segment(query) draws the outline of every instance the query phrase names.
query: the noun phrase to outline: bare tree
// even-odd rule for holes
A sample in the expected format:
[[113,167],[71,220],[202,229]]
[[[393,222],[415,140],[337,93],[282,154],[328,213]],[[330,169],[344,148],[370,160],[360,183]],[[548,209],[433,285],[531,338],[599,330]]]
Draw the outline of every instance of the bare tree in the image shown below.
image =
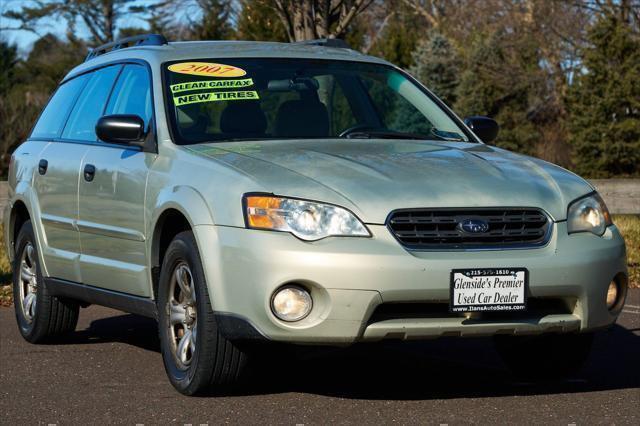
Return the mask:
[[438,30],[446,13],[445,11],[447,7],[453,1],[441,0],[403,0],[404,3],[425,19],[430,26],[430,27]]
[[343,36],[349,26],[357,15],[364,11],[374,0],[273,0],[272,5],[285,28],[290,41],[297,41],[321,38],[335,38]]
[[632,29],[636,32],[640,30],[640,0],[571,0],[574,6],[589,11],[592,15],[596,16],[604,14],[611,14],[618,15],[622,21],[630,24]]
[[113,41],[116,33],[116,25],[118,20],[128,9],[129,4],[133,0],[34,0],[33,2],[27,3],[20,9],[5,12],[2,16],[19,22],[18,26],[10,29],[28,30],[37,33],[38,24],[44,19],[54,18],[58,20],[64,20],[67,24],[67,34],[70,40],[75,39],[76,26],[79,21],[87,27],[95,43],[101,44]]

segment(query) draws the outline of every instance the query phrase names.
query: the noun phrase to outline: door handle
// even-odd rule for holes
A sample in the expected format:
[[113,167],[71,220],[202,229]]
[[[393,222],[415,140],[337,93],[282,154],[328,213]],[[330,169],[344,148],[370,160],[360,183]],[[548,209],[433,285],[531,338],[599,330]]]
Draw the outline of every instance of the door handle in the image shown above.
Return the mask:
[[90,164],[86,164],[84,168],[84,177],[85,181],[90,182],[94,180],[96,170],[94,165]]
[[38,167],[38,171],[40,175],[44,175],[47,171],[48,167],[48,161],[45,159],[41,159],[39,162]]

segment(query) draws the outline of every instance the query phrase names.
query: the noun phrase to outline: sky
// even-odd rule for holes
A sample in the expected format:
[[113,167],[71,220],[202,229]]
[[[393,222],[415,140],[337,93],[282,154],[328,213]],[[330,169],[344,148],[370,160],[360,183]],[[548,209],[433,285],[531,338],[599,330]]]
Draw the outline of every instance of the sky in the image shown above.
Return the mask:
[[[16,31],[10,30],[2,30],[1,37],[8,42],[17,44],[20,54],[25,55],[30,51],[33,44],[38,38],[48,33],[51,33],[59,37],[64,38],[66,30],[66,23],[46,18],[40,21],[40,27],[37,34],[30,31],[20,30]],[[33,4],[31,0],[0,0],[0,15],[5,12],[11,10],[19,10],[23,6]],[[130,26],[145,27],[146,23],[137,17],[130,17],[124,16],[119,23],[120,26],[126,27]],[[11,27],[17,26],[17,22],[0,16],[0,28]],[[79,22],[77,28],[79,37],[83,38],[88,37],[88,33],[87,29],[83,24]],[[134,4],[144,5],[152,0],[140,0]]]

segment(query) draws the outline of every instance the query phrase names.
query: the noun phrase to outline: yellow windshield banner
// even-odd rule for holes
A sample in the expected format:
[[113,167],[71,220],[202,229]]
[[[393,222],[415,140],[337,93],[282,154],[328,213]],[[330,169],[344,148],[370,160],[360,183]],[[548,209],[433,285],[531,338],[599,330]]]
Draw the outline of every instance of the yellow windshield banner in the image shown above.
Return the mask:
[[227,77],[231,78],[236,77],[241,77],[246,75],[246,71],[240,68],[233,66],[224,64],[201,62],[184,62],[171,65],[167,68],[171,71],[177,73],[202,76],[211,77]]
[[178,96],[174,96],[173,99],[175,106],[180,106],[197,103],[227,101],[256,100],[260,99],[256,91],[225,91],[223,92],[209,92]]
[[180,83],[171,85],[170,88],[172,93],[177,93],[194,90],[205,89],[214,89],[237,88],[249,87],[253,85],[253,81],[250,77],[246,79],[220,80],[214,80],[196,81]]

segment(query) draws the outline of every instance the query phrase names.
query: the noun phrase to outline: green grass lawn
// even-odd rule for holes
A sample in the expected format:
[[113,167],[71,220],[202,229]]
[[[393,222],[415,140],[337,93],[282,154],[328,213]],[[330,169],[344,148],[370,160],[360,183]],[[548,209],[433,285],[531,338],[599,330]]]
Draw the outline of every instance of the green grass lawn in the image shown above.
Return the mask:
[[10,306],[12,297],[11,294],[11,284],[12,276],[10,264],[6,254],[3,236],[3,225],[0,224],[0,306]]
[[614,215],[613,220],[625,239],[627,251],[627,258],[630,278],[629,281],[631,287],[636,288],[640,288],[640,215]]
[[[614,222],[620,230],[626,242],[631,287],[640,288],[640,215],[614,215]],[[5,252],[5,248],[2,236],[3,232],[2,225],[0,225],[0,306],[10,305],[11,301],[11,270],[9,262]]]

